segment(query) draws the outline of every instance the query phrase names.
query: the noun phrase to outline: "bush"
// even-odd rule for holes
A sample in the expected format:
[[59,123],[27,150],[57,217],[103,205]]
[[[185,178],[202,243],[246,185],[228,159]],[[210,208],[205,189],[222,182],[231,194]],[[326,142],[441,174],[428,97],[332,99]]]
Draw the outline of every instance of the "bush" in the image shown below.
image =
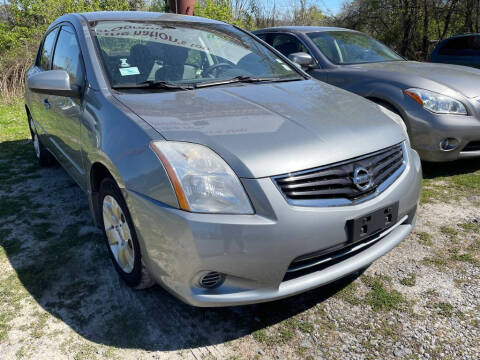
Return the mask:
[[8,102],[23,93],[24,76],[34,57],[41,39],[48,25],[60,16],[67,13],[106,10],[135,10],[144,6],[145,0],[11,0],[3,7],[4,17],[3,23],[0,19],[0,97]]

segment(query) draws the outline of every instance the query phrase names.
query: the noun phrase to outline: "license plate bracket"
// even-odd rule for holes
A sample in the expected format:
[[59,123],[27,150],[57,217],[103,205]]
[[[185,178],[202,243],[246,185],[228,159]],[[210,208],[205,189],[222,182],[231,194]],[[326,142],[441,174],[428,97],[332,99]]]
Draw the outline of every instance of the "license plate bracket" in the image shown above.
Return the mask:
[[398,212],[399,204],[397,202],[381,208],[375,211],[362,216],[358,218],[347,221],[348,236],[348,240],[351,244],[357,242],[388,228],[396,223],[398,218]]

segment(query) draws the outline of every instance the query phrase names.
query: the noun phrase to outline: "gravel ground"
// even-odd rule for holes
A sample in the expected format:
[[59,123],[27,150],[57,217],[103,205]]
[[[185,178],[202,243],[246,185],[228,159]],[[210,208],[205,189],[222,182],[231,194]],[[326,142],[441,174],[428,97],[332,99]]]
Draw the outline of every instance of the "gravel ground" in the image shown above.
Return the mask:
[[313,291],[277,302],[241,307],[214,309],[199,309],[183,304],[158,287],[143,291],[134,291],[123,285],[113,269],[100,233],[91,222],[85,196],[59,166],[41,169],[35,165],[29,141],[22,139],[0,143],[0,359],[32,358],[37,359],[264,359],[480,359],[480,163],[471,161],[454,165],[427,165],[425,173],[425,188],[415,232],[398,247],[369,267],[365,272]]

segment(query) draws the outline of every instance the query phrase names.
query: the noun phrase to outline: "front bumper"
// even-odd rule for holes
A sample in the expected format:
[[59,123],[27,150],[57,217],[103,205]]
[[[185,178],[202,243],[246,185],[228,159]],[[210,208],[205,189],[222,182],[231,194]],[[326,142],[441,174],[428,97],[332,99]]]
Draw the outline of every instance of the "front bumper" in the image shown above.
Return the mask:
[[[409,126],[410,140],[413,148],[417,150],[422,160],[434,162],[441,162],[480,157],[480,150],[475,151],[469,150],[468,145],[476,142],[480,142],[480,114],[471,104],[471,107],[476,110],[468,116],[441,114],[434,114],[422,108],[415,103],[413,106],[406,106],[406,120]],[[459,143],[457,147],[453,150],[442,150],[440,146],[441,141],[447,138],[451,138],[456,139]]]
[[[398,245],[412,230],[421,187],[421,165],[417,153],[413,150],[408,152],[407,167],[401,176],[387,189],[375,198],[355,205],[334,207],[307,207],[293,206],[288,203],[270,178],[242,180],[256,211],[255,215],[227,215],[191,213],[172,208],[135,192],[127,191],[127,200],[142,248],[143,260],[156,280],[177,297],[190,304],[197,306],[223,306],[247,304],[284,298],[331,282],[363,268]],[[347,241],[345,222],[398,201],[399,205],[398,219],[408,217],[393,230],[367,249],[323,269],[284,282],[284,277],[290,264],[299,256],[336,246]],[[226,280],[222,286],[209,290],[198,287],[194,281],[201,271],[214,271],[226,274]]]

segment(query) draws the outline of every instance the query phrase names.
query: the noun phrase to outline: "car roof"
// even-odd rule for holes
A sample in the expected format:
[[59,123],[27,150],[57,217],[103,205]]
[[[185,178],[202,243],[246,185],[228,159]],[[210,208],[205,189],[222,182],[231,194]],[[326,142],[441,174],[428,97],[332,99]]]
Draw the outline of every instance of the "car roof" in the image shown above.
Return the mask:
[[467,37],[476,36],[480,36],[480,33],[465,33],[461,34],[455,35],[445,39],[443,40],[447,40],[457,38]]
[[279,26],[277,27],[264,28],[254,31],[254,33],[271,32],[283,31],[303,33],[317,32],[340,31],[349,31],[354,32],[356,31],[344,28],[337,27],[319,26]]
[[132,21],[162,21],[183,22],[187,22],[224,24],[223,22],[195,16],[191,16],[169,13],[134,11],[101,11],[97,12],[89,12],[69,14],[56,20],[58,21],[65,17],[72,16],[79,17],[89,22],[102,21],[110,21],[115,20],[119,21],[123,20]]

